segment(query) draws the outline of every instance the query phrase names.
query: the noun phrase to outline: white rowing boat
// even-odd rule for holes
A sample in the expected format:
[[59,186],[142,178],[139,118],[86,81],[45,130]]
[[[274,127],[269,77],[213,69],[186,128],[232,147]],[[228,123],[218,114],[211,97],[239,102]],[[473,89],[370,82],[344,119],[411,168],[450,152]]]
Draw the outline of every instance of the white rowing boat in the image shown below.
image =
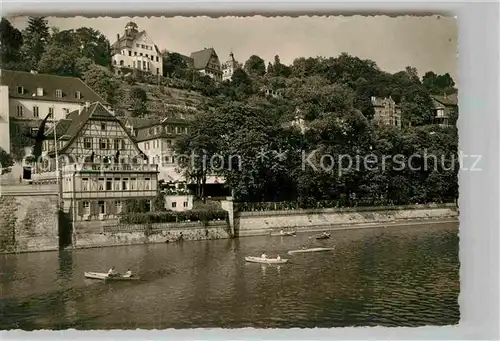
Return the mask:
[[271,233],[271,236],[296,236],[296,232],[294,231],[292,232],[282,232],[284,233],[279,232],[275,233]]
[[302,253],[319,252],[333,251],[335,249],[333,248],[310,248],[308,249],[302,249],[289,251],[288,254]]
[[128,277],[120,274],[118,274],[114,276],[110,276],[106,273],[90,272],[85,272],[84,274],[86,278],[92,279],[96,279],[108,281],[120,281],[137,280],[140,278],[138,277],[133,275]]
[[248,256],[244,259],[248,262],[260,263],[269,264],[283,264],[288,262],[288,259],[267,258],[266,258]]

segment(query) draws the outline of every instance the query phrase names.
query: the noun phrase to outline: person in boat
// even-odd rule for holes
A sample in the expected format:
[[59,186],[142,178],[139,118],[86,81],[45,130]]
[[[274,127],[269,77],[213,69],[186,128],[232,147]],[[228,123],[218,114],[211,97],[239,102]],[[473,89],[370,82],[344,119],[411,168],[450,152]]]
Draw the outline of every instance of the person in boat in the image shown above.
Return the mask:
[[267,257],[266,253],[264,252],[261,256],[262,259],[266,259]]
[[279,256],[278,254],[276,259],[279,261],[281,260],[280,255]]
[[329,235],[325,230],[323,233],[323,236],[328,237]]
[[281,229],[280,234],[283,235],[285,234],[283,229]]
[[127,268],[127,270],[123,277],[132,277],[132,273],[129,268],[128,270]]
[[112,267],[108,272],[108,276],[111,277],[116,276],[118,275],[116,271],[115,272],[115,268],[113,265]]

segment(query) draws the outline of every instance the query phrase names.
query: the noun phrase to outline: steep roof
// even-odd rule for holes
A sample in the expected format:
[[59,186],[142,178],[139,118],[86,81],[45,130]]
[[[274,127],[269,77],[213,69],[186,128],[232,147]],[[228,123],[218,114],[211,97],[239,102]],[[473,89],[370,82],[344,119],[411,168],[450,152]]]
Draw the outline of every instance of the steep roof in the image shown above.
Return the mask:
[[212,48],[205,48],[205,49],[191,53],[190,57],[193,61],[193,67],[198,70],[206,68],[210,59],[212,55],[213,54],[217,55],[216,54],[215,50]]
[[134,129],[140,129],[142,128],[151,126],[159,123],[159,119],[145,118],[133,117],[129,117],[124,120],[123,123],[131,125]]
[[[123,48],[133,48],[135,40],[143,36],[143,35],[147,35],[145,30],[143,30],[139,32],[133,31],[131,31],[119,37],[119,38],[116,42],[111,45],[111,48],[115,53],[119,53]],[[160,54],[160,50],[156,44],[154,44],[155,50],[158,54]]]
[[[137,130],[136,141],[141,142],[155,139],[160,138],[175,138],[180,135],[173,133],[167,131],[165,127],[169,125],[184,126],[188,126],[189,122],[185,119],[173,118],[165,118],[160,122],[156,121],[156,123],[152,125],[141,128]],[[154,128],[156,126],[161,126],[162,128],[158,130]]]
[[[133,138],[125,128],[120,120],[117,119],[116,116],[107,109],[99,102],[95,102],[79,111],[78,110],[70,113],[64,121],[70,121],[69,124],[65,122],[61,124],[61,128],[56,127],[56,134],[58,134],[60,129],[61,135],[57,136],[69,136],[69,140],[59,151],[59,153],[64,153],[66,149],[70,146],[81,130],[90,119],[115,121],[118,122],[129,138],[135,143]],[[52,155],[52,151],[48,153]]]
[[453,93],[455,94],[445,95],[447,96],[441,95],[432,95],[432,98],[442,104],[446,106],[457,106],[458,104],[458,97],[457,93]]
[[[7,70],[2,69],[0,75],[0,83],[9,87],[9,97],[13,98],[46,100],[69,103],[101,102],[106,103],[103,99],[79,78],[27,72]],[[37,92],[37,88],[43,88],[43,96],[38,96]],[[56,97],[56,90],[62,90],[62,97]],[[23,92],[19,94],[18,87],[23,87]],[[77,96],[77,92],[80,93],[79,99]]]

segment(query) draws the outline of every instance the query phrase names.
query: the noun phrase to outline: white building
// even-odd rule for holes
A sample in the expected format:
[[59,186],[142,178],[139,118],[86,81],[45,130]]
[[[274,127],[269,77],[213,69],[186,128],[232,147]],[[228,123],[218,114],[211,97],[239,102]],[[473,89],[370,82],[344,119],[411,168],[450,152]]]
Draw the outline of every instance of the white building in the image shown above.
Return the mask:
[[[8,87],[8,112],[11,120],[23,121],[41,120],[50,113],[49,119],[61,120],[66,117],[69,113],[80,109],[88,102],[98,102],[106,103],[103,99],[80,79],[75,77],[67,77],[31,72],[4,70],[0,70],[0,79],[1,85]],[[2,109],[6,111],[4,97],[6,97],[2,89]]]
[[222,77],[222,81],[231,80],[233,74],[236,69],[241,68],[241,64],[240,64],[235,60],[234,55],[232,52],[229,54],[229,58],[222,66],[223,75]]
[[118,74],[122,74],[130,72],[134,69],[138,69],[153,74],[163,75],[163,59],[159,49],[144,30],[139,32],[136,23],[130,22],[126,25],[124,34],[121,36],[117,33],[117,40],[112,46],[113,51],[112,62]]
[[8,86],[2,85],[0,87],[0,147],[6,152],[10,154],[10,131],[9,127],[10,123],[9,114],[9,103]]

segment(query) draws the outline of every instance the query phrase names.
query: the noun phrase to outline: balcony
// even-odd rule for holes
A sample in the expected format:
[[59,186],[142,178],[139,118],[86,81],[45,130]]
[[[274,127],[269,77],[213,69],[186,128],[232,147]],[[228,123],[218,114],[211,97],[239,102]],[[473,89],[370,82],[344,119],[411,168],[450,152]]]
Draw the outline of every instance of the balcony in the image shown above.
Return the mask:
[[86,163],[82,164],[78,164],[68,165],[62,167],[62,173],[71,173],[75,171],[82,172],[154,172],[152,173],[158,172],[158,165],[154,164],[129,164],[111,163],[107,164],[103,163]]

